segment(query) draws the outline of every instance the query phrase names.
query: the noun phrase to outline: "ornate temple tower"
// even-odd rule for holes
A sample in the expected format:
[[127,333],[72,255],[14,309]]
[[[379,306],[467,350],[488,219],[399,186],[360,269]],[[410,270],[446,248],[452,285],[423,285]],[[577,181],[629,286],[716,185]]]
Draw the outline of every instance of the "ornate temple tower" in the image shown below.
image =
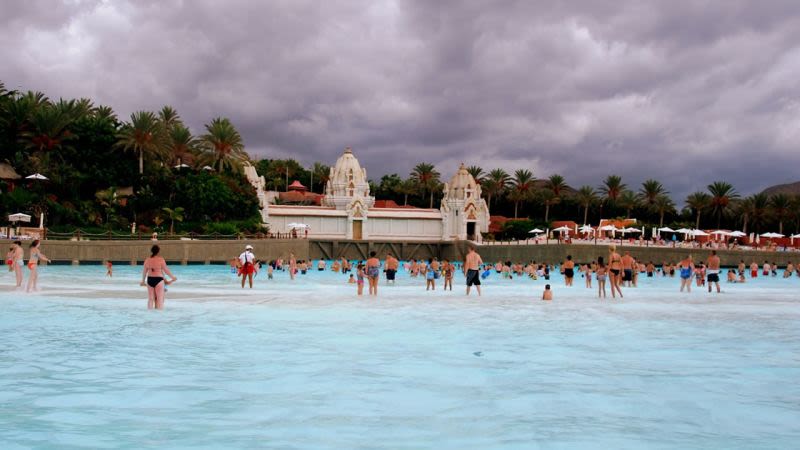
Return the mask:
[[364,225],[367,219],[369,209],[373,206],[375,199],[370,194],[369,184],[367,179],[366,170],[362,168],[353,154],[349,146],[337,160],[335,166],[331,168],[329,179],[326,185],[326,195],[324,201],[324,205],[347,211],[347,225],[346,238],[359,240],[367,238]]
[[441,203],[442,225],[442,239],[446,240],[457,239],[466,239],[480,241],[480,232],[488,232],[489,220],[489,210],[485,201],[481,196],[481,188],[462,163],[456,173],[444,187],[444,196]]

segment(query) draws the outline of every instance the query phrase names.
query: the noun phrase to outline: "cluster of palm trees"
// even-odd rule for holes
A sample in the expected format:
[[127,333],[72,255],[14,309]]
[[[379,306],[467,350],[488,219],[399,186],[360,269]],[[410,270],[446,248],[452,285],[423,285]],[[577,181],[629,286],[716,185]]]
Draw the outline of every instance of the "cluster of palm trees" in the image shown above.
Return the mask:
[[242,162],[249,159],[245,152],[241,135],[227,118],[217,117],[205,126],[205,133],[200,136],[194,136],[171,106],[165,106],[157,113],[149,111],[138,111],[131,114],[129,121],[120,123],[111,108],[104,106],[95,106],[90,99],[80,99],[51,101],[44,93],[30,91],[23,93],[8,91],[0,81],[0,126],[13,145],[19,143],[21,147],[13,155],[10,148],[4,149],[0,159],[23,163],[22,159],[28,159],[35,170],[44,172],[52,161],[60,159],[59,153],[69,149],[77,135],[75,127],[85,120],[106,121],[117,129],[115,147],[134,152],[138,158],[140,175],[144,173],[145,161],[167,164],[206,165],[220,171],[239,168]]
[[[758,231],[770,224],[776,224],[779,232],[783,234],[784,224],[791,222],[797,228],[800,224],[800,197],[786,194],[767,195],[761,192],[742,199],[730,183],[718,180],[707,186],[707,191],[695,192],[687,196],[680,212],[662,183],[654,179],[645,180],[636,190],[629,188],[618,175],[608,175],[599,186],[582,185],[576,189],[569,186],[562,175],[554,174],[544,179],[536,179],[530,169],[516,169],[512,175],[499,167],[486,172],[480,166],[469,166],[467,170],[481,186],[484,197],[493,213],[504,210],[513,211],[513,218],[530,217],[540,210],[544,222],[550,222],[553,208],[563,204],[559,219],[570,220],[586,224],[592,211],[599,217],[619,217],[632,218],[636,212],[639,219],[663,226],[668,217],[679,223],[691,220],[697,229],[704,225],[718,228],[725,225]],[[441,190],[440,174],[432,163],[420,163],[413,168],[408,179],[393,184],[392,191],[403,196],[405,205],[411,195],[425,200],[429,207],[434,207],[434,195]]]

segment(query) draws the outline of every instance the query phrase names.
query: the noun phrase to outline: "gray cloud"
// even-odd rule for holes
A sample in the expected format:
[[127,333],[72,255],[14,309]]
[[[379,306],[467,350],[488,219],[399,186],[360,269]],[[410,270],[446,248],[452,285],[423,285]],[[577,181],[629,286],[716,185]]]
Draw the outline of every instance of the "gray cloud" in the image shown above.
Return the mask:
[[6,1],[0,23],[4,80],[9,87],[42,90],[52,97],[89,97],[114,107],[123,119],[135,110],[174,105],[196,133],[215,115],[228,116],[242,132],[249,152],[256,157],[295,157],[307,164],[318,160],[332,164],[344,146],[352,146],[373,179],[388,171],[406,175],[417,161],[433,162],[448,177],[461,161],[489,168],[531,168],[538,178],[561,172],[571,185],[598,185],[607,174],[619,173],[632,188],[650,176],[663,181],[680,205],[686,194],[720,178],[730,181],[745,195],[775,183],[795,181],[800,139],[800,94],[795,84],[800,68],[800,4],[794,1],[754,2],[743,0],[648,2],[621,0],[545,2],[313,1],[270,2],[232,1]]

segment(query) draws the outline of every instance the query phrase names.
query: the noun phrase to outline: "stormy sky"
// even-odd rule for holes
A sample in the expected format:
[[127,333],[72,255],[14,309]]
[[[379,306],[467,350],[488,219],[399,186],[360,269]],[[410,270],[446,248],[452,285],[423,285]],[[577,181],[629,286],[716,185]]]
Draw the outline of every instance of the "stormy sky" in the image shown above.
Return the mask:
[[40,90],[52,97],[88,97],[113,107],[123,119],[136,110],[173,105],[196,133],[214,116],[228,116],[242,133],[249,154],[261,158],[295,157],[306,165],[318,160],[331,165],[344,147],[351,146],[373,180],[391,171],[405,176],[418,161],[433,162],[447,179],[461,161],[486,168],[530,168],[538,179],[560,172],[572,186],[600,184],[607,174],[619,174],[633,189],[650,176],[663,182],[681,207],[686,194],[719,179],[732,182],[742,195],[779,183],[797,181],[800,158],[800,2],[790,0],[643,1],[639,0],[507,1],[164,0],[160,1],[0,0],[1,78],[10,89]]

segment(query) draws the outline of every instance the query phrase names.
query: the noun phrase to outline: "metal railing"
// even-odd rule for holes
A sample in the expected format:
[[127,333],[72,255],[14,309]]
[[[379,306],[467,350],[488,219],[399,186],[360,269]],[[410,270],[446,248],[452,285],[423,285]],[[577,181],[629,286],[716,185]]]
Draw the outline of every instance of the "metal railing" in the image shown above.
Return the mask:
[[298,239],[303,237],[296,234],[288,233],[243,233],[228,234],[218,233],[203,234],[195,232],[175,234],[166,233],[158,234],[155,239],[151,233],[130,233],[109,231],[103,232],[90,232],[78,229],[72,232],[56,232],[47,230],[46,236],[48,240],[89,241],[114,240],[142,240],[165,241],[190,240],[251,240],[274,239]]

